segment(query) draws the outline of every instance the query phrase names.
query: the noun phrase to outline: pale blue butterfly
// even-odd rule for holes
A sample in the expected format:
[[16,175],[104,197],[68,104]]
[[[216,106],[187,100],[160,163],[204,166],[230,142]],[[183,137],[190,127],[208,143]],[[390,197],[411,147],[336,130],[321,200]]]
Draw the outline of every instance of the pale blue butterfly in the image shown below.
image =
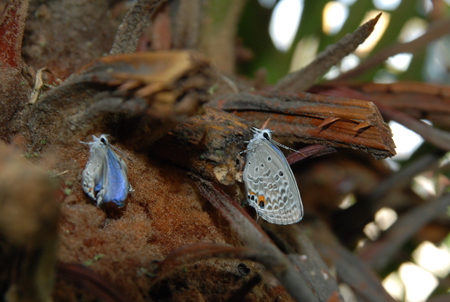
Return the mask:
[[261,129],[253,128],[254,136],[249,142],[246,151],[247,155],[243,174],[243,178],[247,193],[247,198],[249,205],[255,209],[258,216],[271,223],[284,225],[296,223],[302,219],[303,215],[303,206],[299,190],[293,173],[284,155],[275,144],[282,145],[273,140],[269,129]]
[[97,201],[97,207],[104,203],[113,202],[119,207],[123,207],[125,199],[127,198],[128,193],[132,191],[132,188],[128,181],[127,172],[127,165],[113,150],[107,139],[107,135],[103,134],[100,137],[92,136],[94,141],[85,143],[89,145],[90,149],[90,156],[82,175],[82,186],[83,190],[88,196]]

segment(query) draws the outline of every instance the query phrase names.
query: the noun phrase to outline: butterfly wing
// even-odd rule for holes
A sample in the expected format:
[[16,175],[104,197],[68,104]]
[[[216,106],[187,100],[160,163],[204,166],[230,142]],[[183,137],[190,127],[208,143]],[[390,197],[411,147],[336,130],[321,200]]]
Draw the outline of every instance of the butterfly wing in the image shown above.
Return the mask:
[[85,168],[82,173],[82,187],[84,192],[90,197],[95,200],[97,199],[96,196],[97,192],[99,192],[103,186],[104,171],[105,169],[104,165],[106,161],[106,157],[107,155],[106,150],[97,137],[93,136],[94,141],[89,143],[90,149],[90,156]]
[[112,149],[108,144],[106,152],[107,153],[105,167],[103,174],[103,179],[104,195],[102,196],[103,202],[113,202],[119,206],[117,207],[124,207],[124,201],[126,198],[129,191],[129,185],[127,175],[127,167],[125,163]]
[[281,151],[267,139],[257,139],[249,143],[246,165],[245,166],[243,176],[247,192],[248,201],[251,206],[255,208],[257,214],[270,223],[281,224],[290,224],[295,223],[301,220],[303,216],[303,208],[300,193],[294,176],[290,167]]

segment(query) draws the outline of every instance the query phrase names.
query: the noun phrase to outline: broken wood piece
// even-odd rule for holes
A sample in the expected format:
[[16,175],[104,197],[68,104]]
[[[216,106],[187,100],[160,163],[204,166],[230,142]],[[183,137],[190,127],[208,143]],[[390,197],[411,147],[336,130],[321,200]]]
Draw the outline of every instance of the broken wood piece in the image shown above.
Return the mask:
[[[162,51],[158,52],[144,52],[131,54],[115,55],[102,58],[85,70],[77,82],[82,81],[86,82],[102,83],[113,86],[119,86],[118,90],[141,98],[145,98],[152,108],[148,112],[158,117],[168,117],[172,111],[180,112],[176,107],[178,100],[187,94],[194,93],[199,94],[199,91],[204,91],[206,96],[206,91],[212,84],[210,82],[211,76],[208,61],[198,54],[192,51]],[[164,105],[164,109],[161,113],[157,108],[162,108],[157,101],[162,99],[158,97],[158,93],[171,94],[170,98],[163,98],[166,100],[171,99],[170,105],[166,101]],[[174,110],[167,110],[169,105]]]
[[[66,82],[42,95],[39,102],[31,107],[27,123],[32,132],[41,132],[37,137],[45,137],[50,133],[61,133],[53,136],[66,142],[71,139],[78,140],[93,131],[104,132],[130,140],[131,145],[138,144],[140,149],[145,148],[164,135],[178,123],[199,111],[201,105],[210,97],[208,90],[212,85],[213,77],[209,74],[210,68],[207,61],[193,51],[168,51],[166,52],[152,52],[104,57],[86,67],[82,72],[69,78]],[[129,129],[133,129],[132,133],[128,130],[121,134],[119,129],[125,129],[124,123],[129,125]],[[114,126],[120,120],[121,128],[114,131]]]
[[416,119],[426,119],[439,126],[450,129],[450,87],[446,85],[412,82],[398,82],[400,83],[380,84],[373,83],[363,84],[346,84],[326,85],[329,87],[333,87],[333,89],[339,89],[339,87],[345,86],[357,91],[364,95],[364,99],[370,100],[374,100],[378,103],[400,111],[407,114]]
[[215,180],[224,185],[230,185],[242,180],[242,173],[244,158],[242,152],[246,149],[246,145],[252,134],[250,130],[250,126],[236,116],[232,114],[213,108],[205,107],[205,114],[192,117],[186,121],[177,125],[169,134],[158,141],[158,147],[154,150],[158,155],[192,171],[210,180]]
[[[348,85],[352,88],[345,87],[345,83],[338,86],[330,85],[313,87],[313,91],[326,95],[331,95],[345,97],[354,97],[374,102],[383,115],[386,120],[393,120],[401,124],[422,136],[427,141],[441,149],[446,150],[450,150],[450,132],[438,128],[450,128],[450,98],[449,100],[450,91],[447,86],[415,83],[382,84]],[[434,123],[432,126],[420,120],[425,118],[430,120]]]
[[211,102],[211,106],[227,111],[247,120],[257,127],[270,116],[271,121],[268,127],[274,131],[274,135],[291,143],[324,144],[333,147],[340,147],[364,150],[378,158],[383,158],[395,155],[395,147],[389,127],[385,124],[377,108],[372,102],[361,100],[338,97],[330,97],[306,93],[286,94],[274,94],[242,93],[222,96]]

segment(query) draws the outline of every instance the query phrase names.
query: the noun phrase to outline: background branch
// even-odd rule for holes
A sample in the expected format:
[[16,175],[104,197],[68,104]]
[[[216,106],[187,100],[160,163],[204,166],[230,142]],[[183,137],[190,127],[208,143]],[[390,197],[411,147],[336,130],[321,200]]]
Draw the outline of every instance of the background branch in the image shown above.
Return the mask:
[[152,17],[155,12],[166,0],[137,0],[133,7],[128,11],[118,29],[111,49],[110,54],[127,53],[131,53],[135,52],[140,38],[145,28],[149,24]]
[[355,50],[372,32],[377,22],[381,15],[381,13],[374,18],[370,20],[361,26],[354,32],[352,34],[348,34],[335,44],[330,46],[322,52],[309,64],[300,70],[290,73],[278,81],[278,83],[271,89],[274,91],[282,91],[286,92],[301,91],[305,91],[309,88],[334,65],[347,55]]
[[450,19],[446,19],[437,21],[429,26],[428,30],[421,36],[411,41],[392,45],[382,50],[374,55],[369,59],[357,66],[357,67],[342,74],[332,81],[341,81],[350,79],[362,74],[368,70],[378,66],[391,56],[401,53],[415,53],[433,41],[450,33]]

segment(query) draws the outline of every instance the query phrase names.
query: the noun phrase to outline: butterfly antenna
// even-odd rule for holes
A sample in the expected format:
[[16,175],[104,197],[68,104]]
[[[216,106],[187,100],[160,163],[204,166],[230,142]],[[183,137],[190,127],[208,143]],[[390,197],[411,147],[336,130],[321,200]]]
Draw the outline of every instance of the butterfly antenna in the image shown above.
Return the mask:
[[132,161],[132,159],[130,157],[117,147],[116,147],[113,145],[109,144],[110,147],[121,155],[121,156],[126,158],[127,160]]
[[272,140],[272,144],[273,142],[274,144],[287,150],[289,150],[293,152],[301,154],[303,156],[304,156],[306,155],[301,152],[292,148],[291,148],[276,141]]

